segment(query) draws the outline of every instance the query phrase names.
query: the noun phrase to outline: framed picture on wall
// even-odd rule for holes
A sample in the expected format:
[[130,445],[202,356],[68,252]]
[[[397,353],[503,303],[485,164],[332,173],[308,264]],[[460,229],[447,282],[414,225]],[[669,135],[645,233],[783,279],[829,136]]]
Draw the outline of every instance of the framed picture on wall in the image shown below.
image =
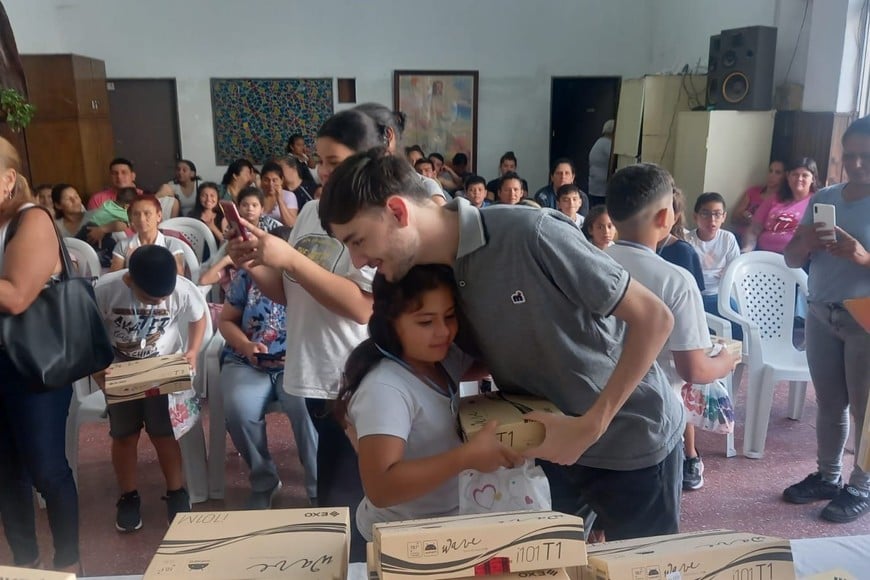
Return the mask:
[[417,144],[428,154],[437,152],[443,155],[447,164],[457,152],[468,155],[470,171],[476,171],[478,108],[478,71],[422,71],[398,70],[394,73],[394,108],[407,116],[403,141],[406,146]]

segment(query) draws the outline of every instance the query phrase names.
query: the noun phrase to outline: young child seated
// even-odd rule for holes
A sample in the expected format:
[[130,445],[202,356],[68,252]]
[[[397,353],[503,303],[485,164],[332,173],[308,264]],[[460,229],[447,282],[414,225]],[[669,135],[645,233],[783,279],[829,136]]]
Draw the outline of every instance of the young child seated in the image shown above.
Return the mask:
[[486,181],[482,176],[474,175],[467,178],[465,182],[464,197],[468,200],[470,204],[478,208],[486,207],[493,204],[487,197]]
[[338,419],[349,424],[348,431],[356,434],[360,473],[365,493],[356,515],[359,532],[371,542],[373,523],[452,515],[458,513],[459,495],[457,476],[467,468],[489,473],[502,466],[513,466],[522,462],[521,456],[495,439],[496,422],[491,422],[464,444],[457,430],[458,385],[473,360],[452,344],[458,328],[453,275],[450,268],[438,264],[413,267],[401,281],[389,284],[381,274],[375,277],[373,285],[374,310],[368,325],[370,337],[352,351],[345,366],[345,383],[339,396]]
[[[704,288],[702,295],[705,311],[719,317],[718,300],[719,288],[722,277],[729,264],[740,256],[740,248],[734,234],[721,228],[727,217],[725,200],[719,193],[709,192],[700,195],[696,201],[694,209],[694,217],[698,227],[687,234],[686,241],[693,246],[700,260],[704,282]],[[732,337],[742,341],[742,332],[739,324],[732,324]]]
[[557,205],[559,210],[573,220],[577,226],[582,228],[584,222],[584,218],[579,212],[582,206],[581,190],[575,184],[565,184],[560,187],[557,192]]
[[[633,278],[657,295],[673,312],[674,326],[668,341],[657,360],[679,397],[684,383],[705,384],[726,376],[736,364],[736,359],[725,351],[712,358],[706,353],[712,346],[700,292],[692,276],[687,270],[666,261],[655,252],[658,244],[669,235],[674,221],[673,198],[673,179],[665,169],[653,164],[640,164],[627,167],[615,173],[607,187],[607,208],[616,223],[621,238],[606,252],[626,268]],[[693,425],[687,425],[684,435],[685,456],[683,486],[685,490],[700,489],[703,485],[703,464],[695,446]]]
[[[144,245],[134,251],[129,259],[129,269],[119,278],[97,286],[95,290],[97,303],[116,353],[116,361],[142,359],[182,352],[182,341],[179,326],[184,319],[189,321],[187,346],[183,354],[194,370],[207,325],[205,309],[196,295],[196,287],[177,275],[176,260],[166,248],[155,245]],[[123,533],[141,529],[140,499],[136,483],[137,447],[143,425],[155,449],[166,483],[166,495],[168,518],[171,523],[176,513],[190,511],[190,498],[184,486],[180,447],[175,437],[169,410],[169,394],[108,405],[112,444],[112,461],[121,495],[117,503],[116,528]],[[105,373],[94,376],[101,388],[105,386]]]
[[612,245],[617,233],[605,206],[603,205],[598,205],[591,208],[584,221],[582,229],[588,240],[595,246],[601,250],[604,250]]
[[118,232],[125,232],[129,227],[129,220],[127,209],[138,194],[135,187],[126,187],[118,190],[116,200],[108,200],[98,208],[87,213],[84,224],[74,237],[78,239],[89,242],[96,250],[103,267],[109,267],[116,242],[112,234]]

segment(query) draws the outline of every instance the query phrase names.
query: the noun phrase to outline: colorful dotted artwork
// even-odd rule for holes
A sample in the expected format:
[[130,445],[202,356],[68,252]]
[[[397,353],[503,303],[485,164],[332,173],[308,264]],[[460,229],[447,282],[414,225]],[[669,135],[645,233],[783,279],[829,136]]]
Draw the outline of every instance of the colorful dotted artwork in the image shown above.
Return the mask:
[[227,165],[239,158],[246,158],[259,164],[277,155],[283,155],[290,135],[297,133],[304,135],[307,143],[313,151],[313,139],[320,127],[333,113],[333,79],[211,79],[212,108],[214,124],[216,164]]

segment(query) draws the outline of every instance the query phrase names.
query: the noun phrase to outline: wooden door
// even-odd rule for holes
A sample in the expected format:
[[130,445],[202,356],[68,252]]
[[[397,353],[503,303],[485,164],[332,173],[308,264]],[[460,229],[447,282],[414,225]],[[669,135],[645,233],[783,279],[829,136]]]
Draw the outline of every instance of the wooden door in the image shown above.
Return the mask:
[[107,82],[111,123],[114,131],[114,149],[118,156],[129,159],[134,163],[137,186],[148,191],[156,191],[160,186],[173,178],[175,165],[181,154],[175,79],[112,79]]

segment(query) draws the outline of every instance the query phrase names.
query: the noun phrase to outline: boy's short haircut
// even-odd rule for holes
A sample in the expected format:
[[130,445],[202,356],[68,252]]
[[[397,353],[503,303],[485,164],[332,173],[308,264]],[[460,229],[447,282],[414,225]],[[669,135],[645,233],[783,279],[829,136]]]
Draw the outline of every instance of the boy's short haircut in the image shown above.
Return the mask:
[[487,182],[485,178],[479,175],[471,175],[466,179],[464,183],[464,188],[466,192],[472,185],[479,184],[486,188]]
[[516,180],[520,183],[521,189],[523,185],[523,179],[515,172],[511,171],[506,173],[502,175],[498,182],[498,189],[500,190],[505,182],[509,180]]
[[425,165],[426,164],[431,165],[434,170],[434,165],[430,159],[425,157],[422,157],[415,162],[414,165],[415,170],[419,169],[421,165]]
[[697,199],[694,206],[694,212],[697,213],[701,210],[704,205],[711,203],[719,203],[722,205],[723,211],[727,211],[727,206],[724,198],[719,192],[707,192],[701,194]]
[[174,292],[177,280],[177,264],[175,259],[168,249],[162,246],[154,245],[144,245],[136,249],[130,257],[128,273],[133,282],[138,288],[149,296],[155,298],[161,298],[169,296]]
[[421,205],[430,200],[430,196],[419,176],[404,158],[390,155],[382,146],[363,152],[357,153],[347,159],[336,168],[325,185],[319,203],[319,214],[322,226],[327,232],[331,232],[331,224],[347,224],[362,210],[372,207],[385,207],[386,201],[390,196],[399,195]]
[[576,193],[580,198],[582,206],[582,193],[579,187],[574,184],[571,183],[560,186],[556,193],[557,197],[557,200],[561,200],[561,198],[571,194]]
[[116,194],[116,202],[121,203],[125,202],[129,204],[138,197],[138,190],[134,187],[125,187],[118,190]]
[[606,194],[606,206],[611,219],[616,222],[625,222],[635,217],[665,197],[673,195],[674,187],[674,181],[669,172],[661,166],[650,163],[642,163],[628,166],[617,171],[612,177],[607,187]]

